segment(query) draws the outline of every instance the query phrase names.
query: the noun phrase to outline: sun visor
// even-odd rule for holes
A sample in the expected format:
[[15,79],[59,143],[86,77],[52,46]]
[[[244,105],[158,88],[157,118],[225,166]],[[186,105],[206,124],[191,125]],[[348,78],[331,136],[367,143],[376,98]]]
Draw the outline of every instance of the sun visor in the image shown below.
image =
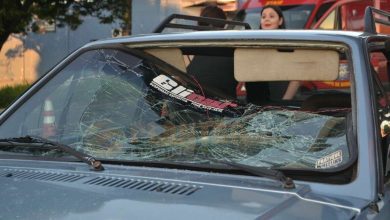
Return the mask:
[[151,54],[154,56],[155,56],[169,64],[184,72],[186,72],[186,68],[181,50],[176,48],[165,48],[159,49],[161,48],[157,48],[155,49],[147,49],[144,51]]
[[245,82],[268,81],[283,81],[296,80],[319,81],[327,80],[328,81],[337,80],[339,73],[339,55],[337,51],[332,50],[298,49],[276,49],[254,48],[237,48],[234,53],[234,75],[237,81]]

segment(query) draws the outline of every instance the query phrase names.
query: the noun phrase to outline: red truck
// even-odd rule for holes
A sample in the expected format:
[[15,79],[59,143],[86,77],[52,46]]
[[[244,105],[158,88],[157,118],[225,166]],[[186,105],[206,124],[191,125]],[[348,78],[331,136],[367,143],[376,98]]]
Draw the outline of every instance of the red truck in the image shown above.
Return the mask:
[[[269,4],[277,5],[282,9],[286,24],[288,29],[317,29],[340,30],[344,30],[363,31],[364,23],[364,15],[366,6],[371,6],[386,11],[390,11],[390,0],[247,0],[239,2],[238,7],[240,9],[237,14],[237,19],[249,23],[252,29],[258,29],[260,20],[260,12],[262,7]],[[348,88],[350,84],[348,80],[342,79],[338,82],[327,82],[303,83],[303,87],[309,89],[339,89]],[[380,77],[384,80],[388,78],[387,70],[382,63],[385,59],[379,55],[373,59],[373,67],[380,73]],[[244,97],[246,93],[244,83],[239,83],[236,89],[237,97]],[[377,31],[383,33],[390,33],[390,28],[385,26],[379,25]]]
[[261,8],[265,5],[271,4],[280,6],[283,11],[286,23],[288,29],[325,29],[348,30],[363,30],[364,23],[363,20],[366,6],[373,6],[381,10],[390,11],[390,1],[386,0],[247,0],[238,4],[240,18],[238,19],[245,21],[251,25],[253,29],[258,28]]

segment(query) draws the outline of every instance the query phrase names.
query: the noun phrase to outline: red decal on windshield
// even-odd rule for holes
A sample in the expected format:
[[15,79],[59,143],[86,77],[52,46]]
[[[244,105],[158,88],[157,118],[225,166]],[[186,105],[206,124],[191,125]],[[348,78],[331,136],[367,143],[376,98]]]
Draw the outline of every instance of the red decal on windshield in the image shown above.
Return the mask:
[[180,85],[175,81],[167,76],[163,75],[160,75],[153,79],[150,85],[160,91],[170,96],[186,102],[189,101],[195,106],[206,109],[221,112],[228,106],[233,107],[237,107],[237,104],[229,102],[223,102],[207,98],[201,95],[196,94],[191,90],[184,87]]

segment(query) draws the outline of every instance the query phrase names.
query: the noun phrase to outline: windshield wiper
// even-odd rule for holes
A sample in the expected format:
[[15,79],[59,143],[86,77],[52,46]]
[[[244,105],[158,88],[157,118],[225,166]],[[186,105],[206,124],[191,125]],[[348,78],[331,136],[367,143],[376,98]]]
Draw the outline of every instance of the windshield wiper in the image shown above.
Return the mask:
[[34,147],[41,147],[50,146],[49,150],[51,148],[57,149],[70,154],[71,155],[90,165],[91,169],[95,171],[100,171],[104,170],[104,168],[101,162],[102,161],[97,160],[93,157],[85,153],[76,150],[69,146],[56,142],[41,137],[25,136],[24,137],[10,138],[4,139],[0,139],[0,147],[3,146],[11,146]]
[[239,169],[239,170],[247,172],[254,175],[269,178],[278,181],[282,183],[283,188],[288,189],[293,189],[295,188],[295,184],[292,178],[288,177],[285,176],[284,173],[278,170],[274,169],[259,167],[257,167],[241,164],[234,162],[230,161],[220,160],[209,158],[207,159],[213,162],[224,164],[230,166],[230,167]]

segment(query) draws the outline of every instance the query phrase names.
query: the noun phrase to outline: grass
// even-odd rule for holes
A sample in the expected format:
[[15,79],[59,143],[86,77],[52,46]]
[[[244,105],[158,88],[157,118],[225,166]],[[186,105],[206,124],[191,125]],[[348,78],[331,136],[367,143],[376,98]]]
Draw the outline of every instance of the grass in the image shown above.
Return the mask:
[[0,108],[5,108],[8,106],[20,95],[31,85],[26,83],[25,84],[21,84],[13,86],[8,86],[1,88],[0,89]]

